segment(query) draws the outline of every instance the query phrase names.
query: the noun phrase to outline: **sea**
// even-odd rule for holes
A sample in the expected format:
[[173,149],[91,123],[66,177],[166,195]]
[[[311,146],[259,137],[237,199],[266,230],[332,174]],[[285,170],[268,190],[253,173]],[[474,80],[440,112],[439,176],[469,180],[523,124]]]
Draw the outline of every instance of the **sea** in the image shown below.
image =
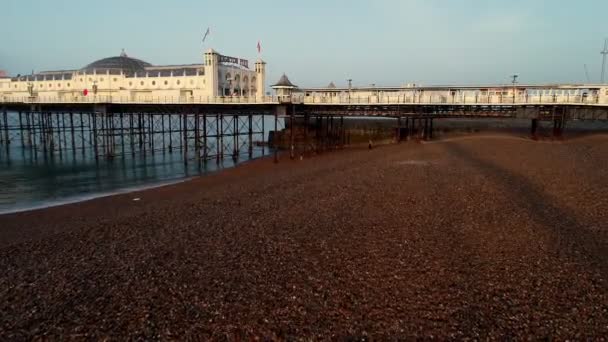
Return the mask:
[[[241,153],[235,158],[228,154],[218,162],[215,157],[205,162],[198,162],[197,158],[191,154],[189,162],[185,164],[183,155],[177,148],[170,152],[166,149],[124,154],[111,159],[95,158],[94,150],[90,147],[75,151],[45,152],[38,146],[34,148],[21,141],[26,140],[18,130],[11,130],[9,136],[10,144],[0,143],[0,214],[4,214],[30,210],[88,200],[99,197],[156,187],[176,183],[231,167],[258,158],[268,155],[273,151],[263,144],[252,144],[252,152],[250,157],[247,146],[240,146],[247,152]],[[270,129],[274,129],[274,117],[257,117],[264,121],[264,135],[258,134],[255,138],[258,142],[266,140]],[[17,113],[9,112],[9,126],[16,127]],[[283,122],[279,122],[279,129],[283,129]]]

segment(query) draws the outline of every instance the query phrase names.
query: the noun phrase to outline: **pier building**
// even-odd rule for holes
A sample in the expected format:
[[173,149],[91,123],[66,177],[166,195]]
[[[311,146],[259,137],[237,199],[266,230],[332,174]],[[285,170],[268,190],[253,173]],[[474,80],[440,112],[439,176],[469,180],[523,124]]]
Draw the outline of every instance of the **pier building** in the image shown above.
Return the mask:
[[226,56],[210,49],[204,54],[202,63],[173,65],[154,65],[145,61],[128,56],[124,51],[118,56],[104,58],[93,62],[79,69],[50,71],[0,78],[0,99],[23,99],[34,102],[43,99],[54,99],[60,102],[84,102],[90,100],[120,102],[150,102],[161,99],[165,102],[204,102],[217,97],[235,97],[247,100],[261,99],[264,95],[265,69],[265,62],[257,60],[251,70],[248,59]]

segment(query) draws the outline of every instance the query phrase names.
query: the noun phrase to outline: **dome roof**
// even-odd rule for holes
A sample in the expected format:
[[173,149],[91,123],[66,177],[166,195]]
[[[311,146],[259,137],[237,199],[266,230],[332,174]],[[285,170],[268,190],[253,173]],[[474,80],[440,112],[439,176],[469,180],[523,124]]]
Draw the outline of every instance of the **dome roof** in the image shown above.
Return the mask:
[[112,57],[101,59],[89,64],[82,69],[84,71],[91,72],[94,70],[100,71],[111,70],[118,70],[122,71],[127,74],[132,74],[138,72],[145,72],[145,67],[152,66],[151,64],[141,60],[129,57],[124,54],[120,56]]

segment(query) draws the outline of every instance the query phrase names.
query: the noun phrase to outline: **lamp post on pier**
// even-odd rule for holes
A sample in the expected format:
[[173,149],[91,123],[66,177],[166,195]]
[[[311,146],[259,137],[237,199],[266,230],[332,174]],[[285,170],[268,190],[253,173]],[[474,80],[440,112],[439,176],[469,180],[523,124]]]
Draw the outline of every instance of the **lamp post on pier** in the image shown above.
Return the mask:
[[510,77],[512,77],[513,91],[513,103],[515,103],[516,93],[516,87],[517,79],[519,75],[517,74],[515,74]]
[[348,101],[350,104],[351,97],[352,81],[353,80],[349,78],[348,80],[347,78],[348,86]]

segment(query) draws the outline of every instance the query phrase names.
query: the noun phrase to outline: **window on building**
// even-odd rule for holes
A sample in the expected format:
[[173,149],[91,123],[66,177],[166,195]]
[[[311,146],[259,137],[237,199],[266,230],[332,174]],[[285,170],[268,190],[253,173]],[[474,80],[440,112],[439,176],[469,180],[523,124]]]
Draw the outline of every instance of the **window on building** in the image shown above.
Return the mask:
[[69,88],[71,86],[70,83],[67,83],[67,87]]
[[58,82],[57,87],[59,87],[60,89],[61,86],[60,82],[59,84]]
[[143,86],[144,85],[144,81],[141,81],[140,84],[141,85]]
[[178,85],[180,85],[180,80],[177,80],[176,83]]
[[49,88],[53,87],[51,86],[53,85],[49,83]]
[[113,81],[116,82],[117,80],[117,78],[113,78]]
[[168,85],[168,81],[166,79],[164,82],[164,85]]
[[89,78],[89,82],[92,82],[94,80],[91,78]]
[[130,80],[129,85],[130,86],[132,86],[132,82]]
[[194,84],[194,81],[192,80],[190,80],[190,84]]
[[155,81],[152,81],[152,84],[153,86],[157,84],[156,83]]
[[100,77],[100,81],[103,82],[104,80],[103,76],[101,79]]

